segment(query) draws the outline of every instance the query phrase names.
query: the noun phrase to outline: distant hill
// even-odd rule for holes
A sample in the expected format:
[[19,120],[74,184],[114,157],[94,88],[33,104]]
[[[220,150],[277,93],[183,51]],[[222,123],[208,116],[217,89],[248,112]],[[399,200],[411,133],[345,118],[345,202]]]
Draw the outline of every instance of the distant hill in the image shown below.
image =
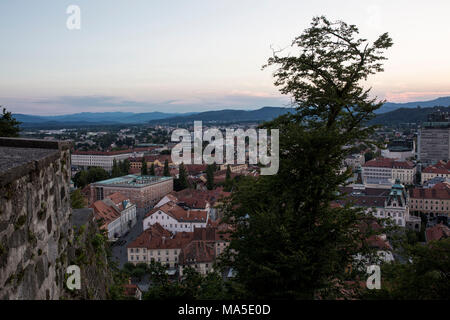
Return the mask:
[[182,115],[191,115],[194,113],[184,113],[186,114],[172,113],[153,112],[145,113],[115,112],[93,113],[89,112],[56,116],[38,116],[22,114],[12,114],[19,121],[23,123],[23,126],[44,125],[48,125],[67,124],[71,125],[76,124],[136,124],[145,123],[152,120],[162,119]]
[[115,112],[97,113],[89,113],[89,112],[65,115],[57,116],[38,116],[22,114],[12,114],[16,119],[22,123],[22,127],[50,127],[82,125],[103,125],[126,124],[143,124],[147,123],[156,124],[168,124],[192,122],[196,120],[207,122],[231,122],[254,121],[265,121],[273,119],[288,112],[291,108],[267,107],[256,110],[226,110],[212,111],[197,113],[164,113],[160,112],[140,113]]
[[223,110],[202,112],[194,115],[173,117],[164,119],[158,121],[154,120],[149,122],[152,123],[171,124],[192,123],[195,121],[224,123],[238,122],[258,121],[268,121],[292,111],[292,108],[270,107],[265,107],[255,110],[229,110],[231,109]]
[[416,108],[419,106],[423,108],[428,108],[437,106],[441,106],[445,107],[450,106],[450,97],[441,97],[436,99],[427,101],[414,102],[402,103],[394,103],[388,102],[383,105],[380,109],[376,111],[377,114],[389,112],[393,111],[397,109],[402,109],[400,108],[407,109]]
[[418,124],[427,121],[427,115],[437,110],[446,111],[450,112],[450,107],[433,107],[427,108],[418,107],[414,108],[401,108],[387,113],[379,114],[373,119],[369,122],[370,124],[389,125],[396,125],[408,123],[414,123]]
[[[207,122],[228,123],[232,122],[267,121],[275,118],[292,110],[292,108],[272,107],[265,107],[255,110],[233,110],[229,109],[196,113],[172,113],[154,112],[142,113],[120,112],[108,112],[100,113],[86,112],[73,114],[54,116],[40,116],[21,114],[12,114],[16,119],[22,122],[22,127],[54,127],[84,125],[109,125],[142,124],[148,123],[155,124],[159,123],[164,124],[179,124],[191,122],[197,120]],[[442,97],[437,99],[428,101],[401,103],[385,103],[380,109],[376,111],[378,117],[372,121],[378,123],[389,124],[422,121],[426,120],[427,111],[425,109],[437,106],[447,107],[450,106],[450,97]],[[419,105],[422,109],[417,109]]]

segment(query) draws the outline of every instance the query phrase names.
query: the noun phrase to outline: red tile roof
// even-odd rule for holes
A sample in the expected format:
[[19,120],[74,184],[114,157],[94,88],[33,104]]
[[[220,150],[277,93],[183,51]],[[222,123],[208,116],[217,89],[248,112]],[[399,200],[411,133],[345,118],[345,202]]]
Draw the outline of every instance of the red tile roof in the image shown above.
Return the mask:
[[393,168],[406,169],[410,169],[414,168],[414,164],[412,162],[408,161],[396,161],[395,159],[385,158],[379,158],[368,161],[362,166],[364,167],[376,167]]
[[206,222],[207,216],[207,212],[198,210],[185,210],[170,200],[169,202],[165,204],[160,207],[153,209],[146,214],[145,217],[149,217],[159,211],[163,212],[180,222]]
[[428,167],[422,170],[423,173],[446,174],[450,174],[450,161],[446,162],[445,162],[441,160],[434,165]]
[[101,228],[106,228],[108,224],[120,217],[120,212],[119,212],[112,206],[106,204],[101,200],[97,200],[99,201],[94,202],[90,207],[94,209],[94,215],[97,220],[101,220],[105,222],[104,223]]
[[115,192],[115,193],[108,195],[106,198],[111,200],[114,204],[122,210],[123,210],[123,201],[129,200],[130,199],[119,192]]
[[188,207],[200,209],[201,208],[206,208],[207,201],[212,207],[218,201],[222,198],[228,197],[232,193],[223,191],[223,188],[217,188],[213,190],[186,189],[176,192],[170,193],[177,198],[177,202],[181,202],[185,203]]
[[201,263],[212,263],[215,258],[215,248],[214,241],[195,240],[190,242],[187,246],[182,249],[180,255],[179,260],[180,264]]
[[435,185],[431,188],[415,188],[410,190],[410,198],[421,199],[431,199],[446,200],[450,200],[450,184],[447,182],[443,182]]
[[436,224],[436,225],[430,228],[426,229],[426,240],[427,242],[431,241],[435,241],[450,237],[450,228],[442,224]]
[[72,154],[77,155],[101,155],[108,156],[124,154],[136,152],[149,151],[150,151],[156,148],[157,147],[144,147],[142,148],[126,149],[122,150],[112,151],[80,151],[76,150],[72,152]]
[[130,297],[135,297],[139,289],[137,285],[135,284],[125,284],[124,286],[123,284],[124,291],[124,295]]
[[160,224],[156,223],[146,230],[140,235],[131,243],[126,248],[136,248],[159,249],[174,249],[181,248],[187,245],[193,238],[193,232],[179,232],[173,237],[172,233],[163,228]]

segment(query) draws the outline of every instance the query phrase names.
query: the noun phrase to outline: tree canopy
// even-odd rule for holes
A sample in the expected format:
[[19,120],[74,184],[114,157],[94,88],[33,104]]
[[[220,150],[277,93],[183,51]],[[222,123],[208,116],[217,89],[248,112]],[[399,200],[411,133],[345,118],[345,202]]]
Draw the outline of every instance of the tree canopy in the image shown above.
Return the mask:
[[372,146],[369,136],[374,128],[363,126],[383,103],[369,96],[370,89],[364,89],[360,83],[370,75],[382,71],[383,52],[393,44],[387,32],[372,43],[358,37],[358,28],[340,21],[331,22],[324,17],[315,17],[309,28],[293,41],[292,47],[295,52],[282,56],[276,51],[265,67],[277,67],[274,73],[275,83],[283,94],[290,95],[295,110],[261,126],[268,129],[280,129],[280,167],[277,175],[241,179],[225,208],[225,221],[235,225],[230,246],[222,263],[233,267],[237,273],[236,280],[244,287],[247,298],[302,298],[331,297],[335,294],[336,283],[344,284],[349,278],[348,267],[358,263],[354,258],[357,253],[370,254],[370,248],[361,245],[363,240],[357,226],[365,216],[361,209],[348,207],[331,207],[331,202],[340,199],[339,188],[349,178],[350,172],[339,173],[340,165],[348,152],[344,146],[362,142]]
[[11,113],[6,111],[6,108],[3,108],[2,114],[0,118],[0,137],[18,137],[20,129],[19,126],[21,123],[14,118]]

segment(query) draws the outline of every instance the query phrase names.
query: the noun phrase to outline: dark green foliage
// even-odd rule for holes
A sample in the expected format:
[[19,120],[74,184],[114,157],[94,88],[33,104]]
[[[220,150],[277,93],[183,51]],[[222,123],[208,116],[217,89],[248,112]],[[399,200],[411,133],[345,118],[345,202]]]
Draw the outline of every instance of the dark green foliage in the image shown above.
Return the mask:
[[146,162],[145,158],[144,156],[142,160],[141,175],[148,175],[147,160]]
[[214,169],[214,165],[209,165],[208,164],[206,173],[207,179],[206,186],[208,190],[210,190],[214,189],[214,174],[215,170]]
[[427,245],[417,244],[411,246],[407,246],[406,253],[406,257],[408,261],[404,263],[396,262],[395,263],[383,264],[381,269],[382,279],[381,290],[367,290],[362,298],[371,299],[419,300],[425,299],[440,300],[448,300],[450,293],[450,238],[428,243]]
[[3,109],[2,114],[0,118],[0,137],[18,137],[20,129],[19,126],[22,122],[18,122],[12,115],[11,112],[7,112],[5,107]]
[[233,181],[231,177],[231,172],[230,165],[227,165],[226,176],[224,188],[225,191],[230,192],[232,190],[233,182]]
[[71,207],[74,209],[79,209],[87,207],[87,202],[86,198],[82,195],[81,190],[82,189],[77,189],[73,191],[72,191],[70,195]]
[[163,174],[164,176],[169,177],[170,175],[169,164],[167,158],[164,163],[164,167]]
[[174,189],[175,191],[179,191],[185,189],[189,187],[188,178],[187,172],[185,167],[183,163],[181,163],[179,167],[179,175],[178,179],[175,179],[174,182]]
[[130,167],[130,163],[129,159],[126,159],[121,162],[120,161],[120,166],[122,175],[128,175],[129,173]]
[[[111,178],[110,177],[109,173],[107,171],[100,167],[91,167],[87,170],[84,170],[76,173],[74,177],[73,176],[73,180],[75,187],[79,188],[83,188],[87,185],[91,183],[107,179]],[[121,174],[118,175],[121,176]]]
[[343,208],[332,208],[329,203],[340,198],[337,188],[345,182],[351,173],[339,173],[341,163],[350,150],[345,150],[343,146],[364,143],[370,147],[374,143],[368,138],[374,129],[361,125],[374,117],[374,113],[382,104],[369,97],[369,92],[358,84],[372,74],[382,71],[383,51],[391,46],[392,42],[387,34],[382,34],[372,45],[363,39],[357,39],[358,29],[343,22],[332,23],[323,17],[314,18],[310,28],[294,40],[293,45],[298,51],[283,57],[276,53],[268,62],[268,66],[278,66],[274,73],[275,83],[283,94],[291,95],[297,113],[282,116],[262,126],[268,129],[280,129],[280,167],[277,175],[262,176],[258,179],[243,178],[234,190],[231,201],[225,208],[225,220],[236,225],[230,246],[234,251],[228,251],[221,264],[232,266],[237,273],[236,280],[243,288],[247,298],[295,298],[299,299],[330,298],[338,296],[337,283],[344,285],[349,278],[347,268],[356,264],[353,256],[358,253],[367,254],[372,253],[368,246],[361,247],[363,238],[356,226],[365,216],[361,209]]
[[113,161],[113,165],[111,175],[113,178],[116,177],[120,177],[122,175],[121,168],[120,168],[118,163],[117,162],[115,158]]
[[168,278],[165,267],[158,263],[153,262],[149,266],[149,272],[152,285],[144,295],[144,300],[155,300],[178,299],[191,300],[195,299],[206,300],[216,300],[237,298],[240,297],[236,294],[236,290],[231,283],[224,282],[220,274],[215,272],[209,273],[205,276],[200,275],[197,271],[192,268],[185,268],[183,278],[179,281],[172,281]]
[[153,162],[152,165],[151,164],[149,175],[153,176],[157,175],[155,173],[155,167]]

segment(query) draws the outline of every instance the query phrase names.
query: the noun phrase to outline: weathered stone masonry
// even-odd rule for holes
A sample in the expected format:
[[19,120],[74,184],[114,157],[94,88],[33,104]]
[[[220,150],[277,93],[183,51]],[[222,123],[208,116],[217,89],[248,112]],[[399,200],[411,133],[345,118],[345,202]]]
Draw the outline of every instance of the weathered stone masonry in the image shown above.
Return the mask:
[[71,213],[69,188],[70,174],[70,143],[53,141],[16,139],[12,138],[0,138],[0,299],[57,299],[61,296],[64,289],[65,272],[68,264],[67,247],[73,238],[70,222]]

